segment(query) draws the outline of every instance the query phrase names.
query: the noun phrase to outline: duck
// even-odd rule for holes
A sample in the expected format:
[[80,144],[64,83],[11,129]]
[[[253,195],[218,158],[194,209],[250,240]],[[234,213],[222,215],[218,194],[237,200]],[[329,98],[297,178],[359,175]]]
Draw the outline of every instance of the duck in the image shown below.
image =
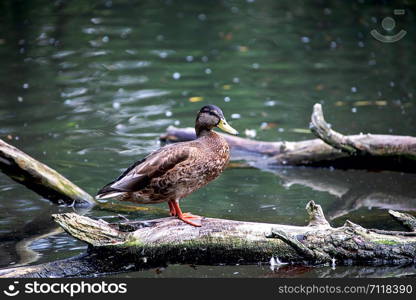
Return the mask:
[[219,134],[212,130],[218,128],[227,133],[238,136],[238,131],[228,124],[221,109],[214,105],[205,105],[198,111],[195,123],[196,140],[176,143],[164,146],[146,156],[145,158],[136,162],[128,168],[116,179],[99,190],[96,196],[98,200],[110,198],[120,201],[126,201],[143,204],[150,204],[167,202],[171,216],[176,217],[186,223],[198,227],[202,226],[203,217],[187,213],[183,213],[179,205],[179,201],[217,178],[225,170],[230,158],[230,150],[228,142]]

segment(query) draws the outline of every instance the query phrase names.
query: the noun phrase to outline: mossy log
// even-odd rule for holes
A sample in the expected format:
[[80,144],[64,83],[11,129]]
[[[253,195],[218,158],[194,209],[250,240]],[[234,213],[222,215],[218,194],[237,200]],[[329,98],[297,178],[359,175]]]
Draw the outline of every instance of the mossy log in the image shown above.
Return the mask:
[[23,267],[1,270],[0,277],[41,277],[56,276],[61,277],[95,275],[164,265],[168,263],[207,264],[235,264],[268,263],[272,257],[277,257],[285,263],[314,265],[319,264],[358,265],[402,265],[414,263],[416,256],[416,232],[387,231],[374,229],[367,229],[348,221],[341,227],[335,228],[330,226],[323,214],[321,207],[310,200],[306,207],[310,220],[308,226],[300,226],[247,222],[208,218],[202,219],[202,227],[193,227],[173,217],[139,222],[125,222],[112,224],[72,213],[57,214],[52,217],[67,233],[89,245],[88,252],[82,256],[35,266]]
[[[362,134],[345,136],[331,129],[330,125],[324,119],[321,105],[315,103],[311,119],[310,127],[311,131],[318,139],[307,140],[295,142],[284,141],[276,142],[259,141],[222,134],[234,151],[238,151],[240,155],[232,157],[233,159],[240,158],[251,160],[257,160],[261,159],[265,162],[276,165],[332,166],[342,168],[362,168],[389,169],[416,172],[416,137],[372,134]],[[178,128],[170,126],[160,138],[164,142],[176,142],[192,140],[196,138],[194,128]],[[241,155],[241,151],[247,154]]]

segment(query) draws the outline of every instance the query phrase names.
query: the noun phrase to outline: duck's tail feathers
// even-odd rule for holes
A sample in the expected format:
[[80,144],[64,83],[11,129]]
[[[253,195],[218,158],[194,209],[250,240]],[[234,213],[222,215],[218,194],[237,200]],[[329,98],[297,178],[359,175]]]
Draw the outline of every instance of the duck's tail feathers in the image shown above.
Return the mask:
[[109,192],[105,193],[97,194],[95,198],[99,200],[100,199],[114,198],[120,196],[126,192],[113,191],[115,192]]

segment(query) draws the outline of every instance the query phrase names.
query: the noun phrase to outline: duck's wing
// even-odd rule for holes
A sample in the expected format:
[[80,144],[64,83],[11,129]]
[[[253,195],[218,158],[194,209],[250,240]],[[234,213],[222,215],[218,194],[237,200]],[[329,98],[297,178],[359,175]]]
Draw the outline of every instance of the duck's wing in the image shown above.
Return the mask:
[[97,198],[106,198],[115,193],[126,192],[133,192],[138,191],[146,187],[153,178],[161,177],[169,170],[173,168],[180,163],[192,157],[195,152],[196,148],[191,146],[185,146],[181,143],[177,144],[171,145],[159,149],[146,157],[142,160],[135,163],[124,172],[114,181],[108,184],[98,191]]

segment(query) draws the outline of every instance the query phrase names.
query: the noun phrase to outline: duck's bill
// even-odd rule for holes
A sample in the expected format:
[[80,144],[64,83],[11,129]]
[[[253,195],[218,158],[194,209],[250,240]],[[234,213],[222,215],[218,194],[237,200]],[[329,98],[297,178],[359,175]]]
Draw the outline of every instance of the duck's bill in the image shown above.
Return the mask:
[[225,132],[226,132],[233,135],[237,135],[239,134],[238,131],[231,127],[225,120],[221,119],[218,125],[217,124],[218,128],[219,128]]

